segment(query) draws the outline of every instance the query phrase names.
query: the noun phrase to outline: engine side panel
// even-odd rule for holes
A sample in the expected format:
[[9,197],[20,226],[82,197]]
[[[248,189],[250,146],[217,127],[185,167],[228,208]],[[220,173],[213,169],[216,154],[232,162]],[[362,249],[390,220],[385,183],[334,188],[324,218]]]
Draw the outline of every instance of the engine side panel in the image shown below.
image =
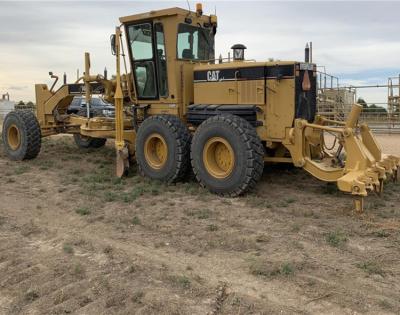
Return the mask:
[[[296,112],[296,62],[264,63],[234,62],[225,64],[211,65],[195,67],[194,72],[194,105],[210,105],[255,106],[257,109],[257,132],[262,140],[281,141],[286,137],[286,129],[292,127]],[[299,101],[299,108],[303,108],[305,101]]]

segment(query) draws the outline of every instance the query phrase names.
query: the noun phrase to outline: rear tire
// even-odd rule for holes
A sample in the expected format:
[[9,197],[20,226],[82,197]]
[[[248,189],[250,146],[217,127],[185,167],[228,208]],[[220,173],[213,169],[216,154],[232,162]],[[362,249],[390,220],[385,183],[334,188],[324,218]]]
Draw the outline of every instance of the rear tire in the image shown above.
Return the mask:
[[184,177],[190,166],[190,134],[186,126],[178,117],[169,115],[156,115],[148,118],[140,125],[136,139],[136,158],[139,170],[142,176],[170,183],[176,182]]
[[39,154],[41,147],[41,129],[35,114],[31,111],[13,111],[8,113],[4,121],[2,131],[2,138],[4,145],[5,154],[12,160],[23,160],[34,159]]
[[207,188],[212,192],[224,196],[234,197],[243,194],[254,187],[262,175],[264,164],[263,160],[264,150],[261,142],[254,128],[246,120],[234,115],[227,114],[212,117],[203,122],[196,131],[193,137],[191,148],[191,157],[192,167],[196,177],[202,186]]

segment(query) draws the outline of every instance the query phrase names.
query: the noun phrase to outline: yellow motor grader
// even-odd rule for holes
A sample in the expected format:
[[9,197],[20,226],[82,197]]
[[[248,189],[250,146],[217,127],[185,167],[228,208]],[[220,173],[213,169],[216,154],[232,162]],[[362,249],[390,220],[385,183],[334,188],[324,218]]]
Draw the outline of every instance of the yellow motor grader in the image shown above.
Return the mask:
[[[358,120],[362,107],[355,104],[346,122],[329,120],[316,114],[316,65],[311,62],[308,50],[304,62],[288,61],[258,62],[244,59],[245,46],[238,44],[233,46],[233,58],[215,58],[214,43],[217,27],[217,16],[203,14],[201,4],[197,4],[195,12],[177,8],[154,11],[120,18],[121,24],[111,37],[111,49],[116,58],[116,77],[112,79],[90,73],[90,56],[85,52],[85,73],[75,83],[65,83],[57,90],[44,84],[35,85],[37,112],[15,111],[8,114],[4,122],[2,135],[6,154],[13,160],[33,159],[39,154],[42,137],[63,133],[73,134],[78,144],[84,143],[86,147],[101,147],[108,138],[115,139],[117,176],[122,176],[134,159],[142,175],[167,182],[176,182],[192,169],[200,184],[216,194],[235,197],[254,187],[262,175],[264,163],[292,163],[322,181],[337,183],[339,190],[354,195],[357,209],[362,210],[364,196],[371,191],[382,192],[384,179],[389,178],[397,179],[400,161],[398,157],[383,154],[368,126],[359,124]],[[90,100],[94,94],[101,94],[104,100],[115,105],[115,117],[92,114]],[[76,114],[67,113],[74,96],[85,95],[87,110]],[[326,149],[324,133],[334,134],[337,144],[334,151]],[[125,68],[121,72],[122,61]]]

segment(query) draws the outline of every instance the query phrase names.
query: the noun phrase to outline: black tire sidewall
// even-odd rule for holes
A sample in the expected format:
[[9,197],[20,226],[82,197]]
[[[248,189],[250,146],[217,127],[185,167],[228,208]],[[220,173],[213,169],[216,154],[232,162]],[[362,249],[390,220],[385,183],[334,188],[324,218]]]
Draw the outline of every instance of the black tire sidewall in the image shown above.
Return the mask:
[[[74,134],[74,140],[77,146],[80,148],[88,149],[89,148],[99,148],[105,145],[105,144],[107,140],[106,138],[99,138],[87,137],[87,140],[83,139],[81,134]],[[95,109],[91,109],[90,113],[90,117],[95,117],[93,116],[102,117],[104,116],[100,110]],[[87,114],[86,109],[80,109],[77,113],[78,116],[86,117]]]
[[[175,175],[177,167],[176,165],[178,156],[177,147],[177,136],[169,126],[168,128],[167,122],[159,119],[150,119],[147,121],[143,122],[139,128],[136,143],[136,160],[144,176],[154,179],[164,181],[169,181]],[[161,169],[154,169],[147,163],[144,152],[145,147],[145,143],[149,136],[155,133],[160,134],[164,139],[168,148],[167,160]]]
[[[10,159],[15,160],[23,160],[27,154],[28,146],[28,139],[27,130],[24,121],[16,113],[12,112],[7,115],[5,120],[3,124],[2,135],[3,144],[5,147],[5,152]],[[20,140],[21,142],[19,147],[17,150],[13,150],[9,145],[7,137],[8,135],[8,130],[13,124],[18,128],[20,135]]]
[[[248,149],[246,143],[237,129],[235,129],[230,125],[217,121],[215,121],[202,127],[200,132],[194,137],[192,145],[192,159],[194,168],[197,170],[197,176],[201,178],[204,185],[210,190],[218,194],[222,194],[234,191],[240,187],[246,174],[247,168],[246,168]],[[207,141],[214,137],[220,137],[226,140],[231,146],[234,152],[235,160],[234,167],[231,174],[227,177],[223,179],[218,179],[212,176],[206,169],[203,159],[203,150]]]
[[99,148],[105,145],[105,144],[107,140],[106,138],[97,138],[87,137],[87,139],[83,138],[81,134],[75,134],[73,135],[76,145],[80,148],[85,148],[83,149],[94,148]]
[[92,138],[91,145],[92,148],[100,148],[104,146],[106,144],[107,140],[106,138]]
[[91,138],[84,139],[80,134],[75,134],[73,135],[76,145],[80,148],[89,148],[91,143]]

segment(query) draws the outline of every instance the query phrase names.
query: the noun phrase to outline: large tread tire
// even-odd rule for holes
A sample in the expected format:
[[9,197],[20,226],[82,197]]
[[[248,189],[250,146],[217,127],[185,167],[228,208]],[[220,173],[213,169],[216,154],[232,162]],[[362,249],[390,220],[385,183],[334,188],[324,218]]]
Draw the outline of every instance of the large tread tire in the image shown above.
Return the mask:
[[[99,148],[103,147],[106,143],[107,139],[106,138],[102,138],[84,137],[82,135],[78,134],[74,134],[74,140],[77,146],[80,148],[86,149],[91,148]],[[87,113],[86,114],[86,109],[82,109],[78,111],[77,115],[81,116],[86,117]],[[103,116],[101,112],[97,113],[95,116],[99,117]],[[91,112],[91,117],[94,117],[94,112]]]
[[[5,154],[12,160],[27,160],[36,158],[40,151],[41,147],[41,128],[35,115],[32,111],[26,110],[22,111],[13,111],[7,114],[4,121],[2,131],[2,139],[3,141]],[[11,139],[8,138],[10,133],[10,128],[15,131],[14,135],[18,134],[19,143],[17,147],[14,144],[14,148],[10,143]]]
[[102,138],[84,137],[79,134],[74,134],[74,140],[77,146],[80,148],[88,149],[89,148],[99,148],[104,146],[107,140],[106,138]]
[[[145,119],[138,129],[136,140],[136,159],[138,166],[139,173],[143,176],[169,183],[173,183],[183,179],[187,173],[190,166],[190,144],[191,136],[187,127],[178,117],[170,115],[156,115]],[[145,145],[148,138],[155,133],[161,135],[165,141],[167,148],[167,155],[165,163],[160,169],[156,169],[151,166],[146,159],[145,152]]]
[[[191,161],[193,170],[197,179],[201,185],[212,192],[222,196],[235,197],[240,195],[254,188],[262,176],[264,165],[264,148],[258,136],[254,127],[248,122],[242,118],[231,114],[225,114],[212,117],[203,122],[198,128],[194,134],[191,146]],[[235,159],[235,165],[229,176],[225,178],[217,178],[208,172],[203,160],[203,151],[207,141],[214,137],[219,137],[225,139],[231,146],[233,150]]]

